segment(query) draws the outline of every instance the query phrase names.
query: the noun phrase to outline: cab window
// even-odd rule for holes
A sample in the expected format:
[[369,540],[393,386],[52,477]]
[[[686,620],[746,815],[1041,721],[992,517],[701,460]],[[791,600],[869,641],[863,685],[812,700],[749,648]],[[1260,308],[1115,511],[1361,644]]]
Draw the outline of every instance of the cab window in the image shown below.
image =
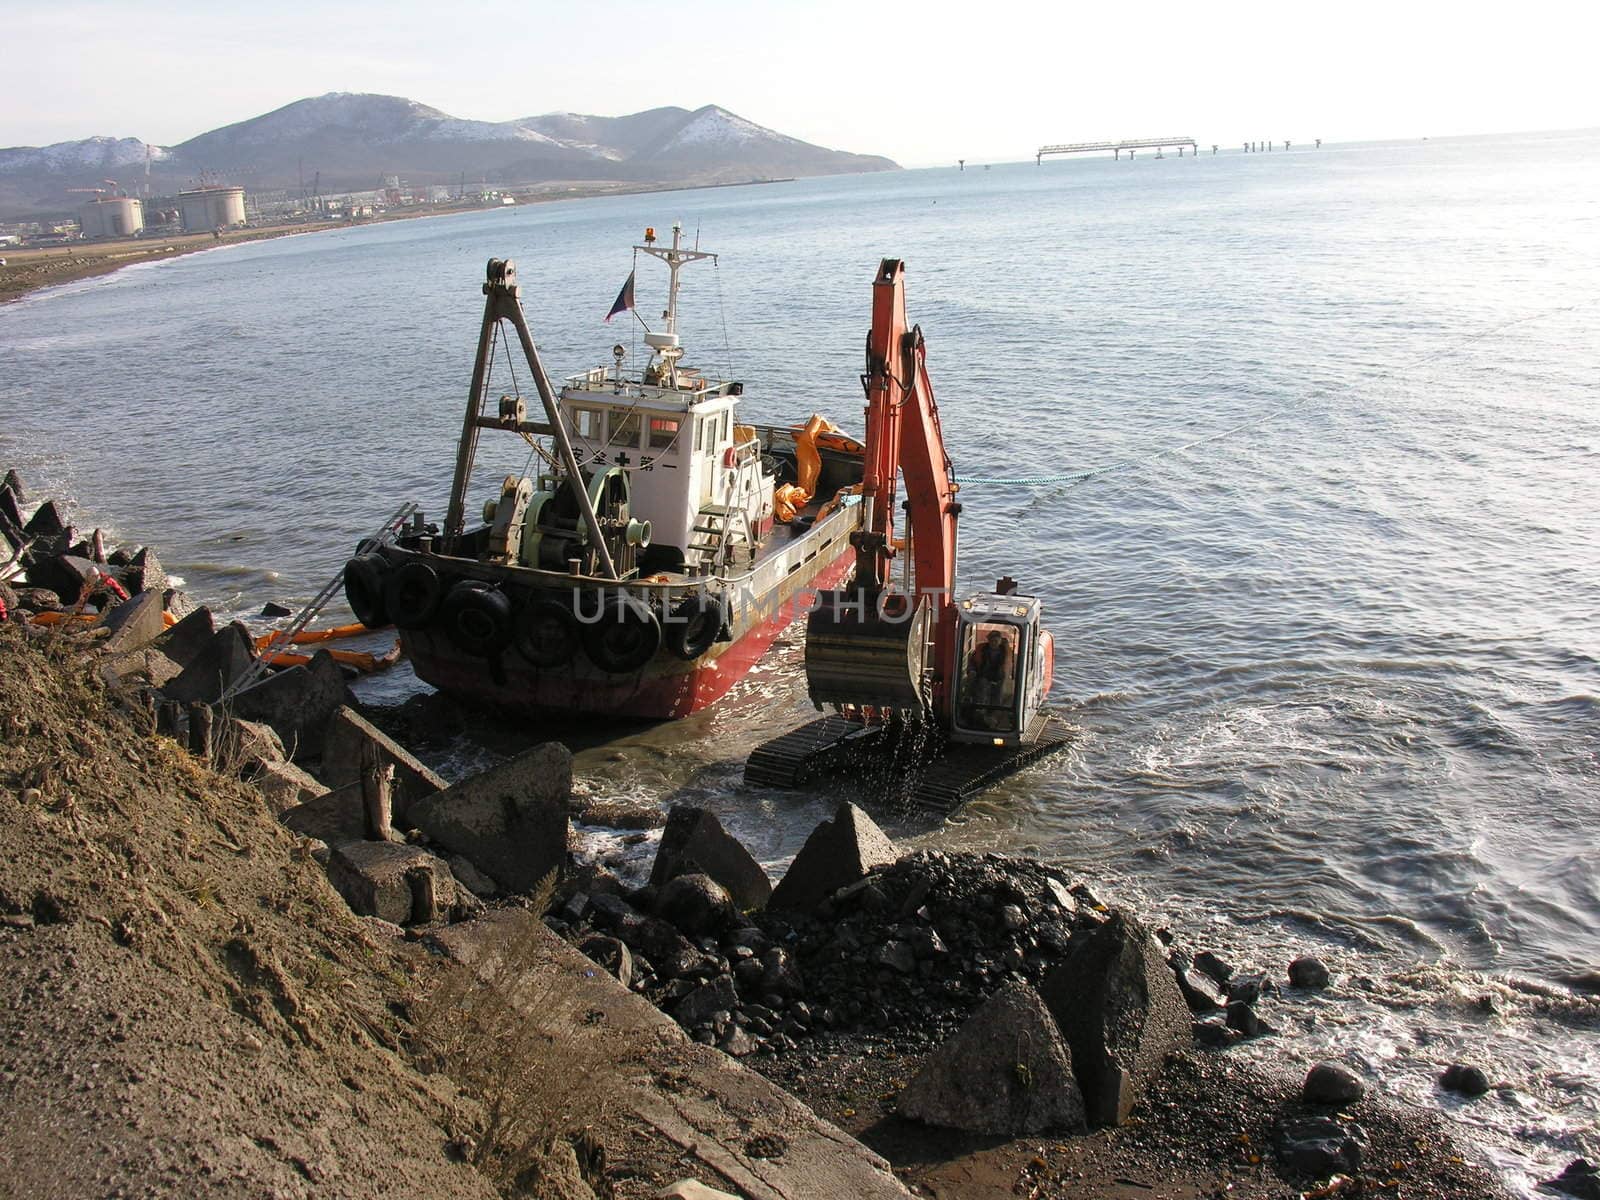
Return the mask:
[[1000,622],[978,622],[966,626],[961,655],[961,700],[957,710],[960,722],[965,728],[1003,733],[1016,732],[1016,722],[1019,634],[1017,627]]

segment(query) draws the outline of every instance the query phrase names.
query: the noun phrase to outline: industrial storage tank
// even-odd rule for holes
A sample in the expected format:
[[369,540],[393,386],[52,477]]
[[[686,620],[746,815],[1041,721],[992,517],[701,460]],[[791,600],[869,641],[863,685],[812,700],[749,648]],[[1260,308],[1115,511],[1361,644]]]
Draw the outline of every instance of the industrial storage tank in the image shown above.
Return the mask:
[[245,225],[246,218],[243,187],[234,186],[214,186],[180,192],[177,196],[183,229],[188,232],[200,232]]
[[79,220],[84,236],[89,238],[110,237],[129,237],[137,234],[145,227],[140,199],[128,197],[101,197],[89,201],[82,205],[79,212]]

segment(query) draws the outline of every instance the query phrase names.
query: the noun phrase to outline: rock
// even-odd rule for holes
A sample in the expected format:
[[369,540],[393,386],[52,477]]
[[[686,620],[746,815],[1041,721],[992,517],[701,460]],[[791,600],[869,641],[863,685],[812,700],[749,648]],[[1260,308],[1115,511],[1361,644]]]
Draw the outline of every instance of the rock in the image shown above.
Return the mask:
[[1040,991],[1070,1047],[1089,1120],[1096,1125],[1114,1125],[1123,1122],[1150,1080],[1158,1074],[1168,1054],[1190,1039],[1190,1016],[1169,970],[1162,947],[1135,917],[1115,909],[1104,925],[1074,937],[1066,959],[1045,980]]
[[896,971],[903,975],[909,975],[916,970],[916,958],[914,950],[906,941],[890,940],[876,950],[871,959],[876,964]]
[[501,894],[497,884],[462,855],[452,855],[446,859],[458,882],[481,899],[492,899]]
[[1365,1133],[1359,1126],[1326,1117],[1303,1119],[1283,1119],[1275,1132],[1275,1145],[1281,1161],[1293,1173],[1321,1179],[1335,1173],[1356,1174],[1361,1169]]
[[1488,1076],[1480,1067],[1457,1063],[1446,1067],[1439,1077],[1439,1084],[1445,1090],[1469,1096],[1479,1096],[1489,1092],[1491,1085]]
[[1211,978],[1198,971],[1173,964],[1175,981],[1184,1000],[1192,1013],[1200,1015],[1222,1011],[1225,1002]]
[[53,500],[45,500],[22,526],[22,532],[29,537],[50,538],[57,537],[67,532],[69,528]]
[[736,912],[728,893],[715,880],[704,874],[684,874],[670,879],[660,889],[655,902],[655,913],[691,937],[720,933],[732,923]]
[[63,607],[58,596],[50,589],[27,587],[13,588],[18,606],[31,612],[58,611]]
[[293,758],[316,757],[322,752],[326,734],[335,713],[346,702],[347,690],[343,673],[326,650],[319,650],[305,666],[294,666],[277,672],[239,692],[231,700],[231,709],[238,716],[267,723],[277,731]]
[[1211,951],[1203,951],[1194,957],[1194,967],[1214,981],[1220,987],[1225,987],[1233,973],[1233,967]]
[[1263,974],[1235,975],[1228,980],[1226,987],[1227,999],[1231,1002],[1242,1002],[1253,1006],[1273,988],[1271,983]]
[[148,681],[153,687],[160,689],[180,675],[182,669],[164,654],[152,647],[108,658],[101,668],[105,674],[117,680],[119,685],[136,676]]
[[102,619],[103,626],[111,633],[101,644],[102,653],[112,656],[142,649],[154,642],[165,632],[164,607],[159,593],[142,593],[107,610]]
[[518,1176],[518,1194],[537,1197],[541,1200],[596,1200],[596,1193],[592,1188],[570,1140],[558,1136],[539,1153],[533,1165]]
[[[209,641],[184,668],[180,675],[160,689],[163,698],[184,703],[216,704],[226,690],[248,670],[254,660],[253,641],[242,624],[234,622],[215,633]],[[240,708],[237,702],[244,693],[235,698],[231,709],[235,714],[249,718],[257,714]]]
[[263,762],[248,779],[259,790],[275,814],[280,814],[310,801],[327,792],[325,787],[305,770],[289,762]]
[[181,590],[170,587],[164,590],[164,601],[167,612],[173,615],[176,619],[180,620],[199,610],[187,594]]
[[126,589],[132,596],[147,591],[162,595],[164,605],[169,579],[154,550],[145,546],[134,555],[130,564],[118,573]]
[[445,849],[465,856],[507,892],[531,892],[550,873],[559,873],[566,863],[569,831],[567,805],[571,790],[571,755],[557,743],[545,743],[449,788],[410,803],[408,817],[412,824]]
[[853,804],[842,804],[832,818],[820,824],[810,835],[768,901],[769,908],[808,912],[840,888],[864,878],[872,868],[893,863],[897,856],[896,848],[866,813]]
[[28,583],[32,586],[49,590],[66,606],[75,605],[87,586],[92,591],[100,573],[98,565],[85,557],[69,554],[58,554],[36,560],[27,570]]
[[1231,1029],[1221,1020],[1211,1019],[1194,1023],[1191,1028],[1191,1034],[1196,1044],[1213,1049],[1221,1049],[1233,1044],[1240,1036],[1237,1032]]
[[224,718],[218,722],[216,732],[217,760],[220,765],[243,774],[270,763],[284,763],[288,758],[277,734],[270,726],[237,718]]
[[1082,1127],[1085,1117],[1084,1099],[1074,1076],[1072,1058],[1047,1007],[1033,988],[1019,979],[991,996],[955,1035],[926,1056],[922,1069],[896,1101],[899,1114],[931,1125],[974,1133],[1014,1136]]
[[328,865],[329,879],[355,912],[364,916],[375,916],[398,924],[425,923],[448,918],[456,899],[456,884],[445,862],[419,847],[395,843],[362,841],[335,847]]
[[336,847],[346,843],[364,840],[366,833],[365,805],[359,785],[350,785],[343,788],[325,792],[280,813],[279,822],[295,832]]
[[776,994],[780,996],[804,995],[805,985],[798,964],[789,951],[781,947],[770,947],[759,957],[762,970],[760,984],[764,994]]
[[717,817],[710,810],[684,805],[676,805],[669,811],[649,881],[659,887],[678,875],[700,873],[708,876],[724,887],[740,912],[758,909],[767,904],[773,889],[766,872],[741,843],[726,832]]
[[712,1188],[694,1179],[683,1179],[655,1193],[655,1200],[739,1200],[739,1197]]
[[715,1013],[722,1011],[730,1011],[738,1006],[738,997],[731,979],[723,976],[692,990],[677,1002],[672,1015],[685,1029],[709,1022]]
[[734,1025],[728,1031],[717,1043],[719,1049],[733,1057],[744,1057],[756,1050],[756,1044],[749,1034],[738,1025]]
[[1577,1158],[1570,1163],[1559,1176],[1543,1182],[1542,1186],[1585,1200],[1600,1200],[1600,1170],[1583,1158]]
[[392,764],[395,770],[391,799],[394,819],[403,826],[409,825],[409,807],[418,799],[444,791],[448,783],[401,745],[348,706],[341,705],[333,713],[327,724],[321,748],[321,759],[317,773],[331,789],[360,781],[363,748],[369,744],[375,747],[379,764]]
[[212,614],[208,608],[201,607],[184,616],[155,640],[151,648],[158,650],[181,668],[188,667],[212,641],[215,633]]
[[646,830],[661,828],[665,824],[666,816],[655,801],[643,798],[609,797],[587,801],[577,811],[576,820],[583,824],[615,829]]
[[1330,981],[1330,973],[1328,967],[1318,958],[1311,956],[1300,956],[1289,963],[1288,976],[1290,984],[1295,987],[1309,989],[1321,989],[1327,987]]
[[1302,1098],[1311,1104],[1342,1105],[1358,1102],[1364,1097],[1366,1090],[1365,1082],[1355,1072],[1340,1064],[1329,1062],[1322,1062],[1312,1066],[1305,1079],[1302,1090]]
[[1009,931],[1021,930],[1027,926],[1028,920],[1021,908],[1015,905],[1005,905],[1000,910],[1000,921],[1003,928]]
[[1264,1026],[1253,1007],[1242,1001],[1230,1001],[1226,1007],[1226,1021],[1227,1027],[1236,1031],[1246,1037],[1260,1036],[1264,1031]]
[[634,978],[634,969],[631,951],[621,940],[610,936],[595,934],[583,939],[578,948],[586,955],[614,975],[624,987],[630,987]]
[[272,619],[292,616],[294,611],[283,605],[269,601],[262,607],[260,617]]

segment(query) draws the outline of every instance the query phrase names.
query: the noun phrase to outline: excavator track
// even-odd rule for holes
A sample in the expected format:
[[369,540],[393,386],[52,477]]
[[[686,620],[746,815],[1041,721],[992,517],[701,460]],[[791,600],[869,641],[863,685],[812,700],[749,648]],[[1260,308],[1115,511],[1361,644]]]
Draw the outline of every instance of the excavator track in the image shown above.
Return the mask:
[[[1060,717],[1041,712],[1023,745],[1007,747],[945,742],[942,738],[920,739],[907,747],[900,731],[882,727],[868,727],[839,716],[824,717],[758,747],[747,760],[744,779],[751,784],[789,788],[804,787],[852,769],[895,764],[907,785],[902,795],[905,804],[946,815],[968,799],[1019,770],[1073,743],[1076,730]],[[866,777],[881,780],[880,772],[868,770]]]

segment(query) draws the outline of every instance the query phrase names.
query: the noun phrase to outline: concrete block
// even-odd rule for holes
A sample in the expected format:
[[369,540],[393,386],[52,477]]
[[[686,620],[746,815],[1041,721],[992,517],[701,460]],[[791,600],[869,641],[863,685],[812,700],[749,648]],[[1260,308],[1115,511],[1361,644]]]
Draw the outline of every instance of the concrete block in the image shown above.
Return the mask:
[[333,715],[346,700],[347,690],[342,671],[326,651],[318,651],[307,666],[295,666],[279,672],[236,694],[230,702],[235,715],[269,724],[278,732],[292,758],[315,757],[321,753],[326,730]]
[[165,632],[163,600],[159,593],[143,593],[108,610],[102,618],[102,624],[111,632],[100,647],[108,656],[145,648]]
[[280,823],[297,833],[334,846],[364,840],[366,827],[363,796],[359,785],[349,785],[332,791],[323,791],[282,812],[279,817]]
[[274,813],[283,814],[326,793],[321,783],[300,767],[288,762],[267,762],[258,766],[249,780],[265,798]]
[[330,880],[357,915],[377,917],[401,925],[447,920],[456,901],[457,885],[444,861],[420,848],[404,844],[361,841],[333,848],[327,870]]
[[340,706],[327,724],[318,775],[332,789],[361,781],[362,748],[369,743],[377,747],[379,764],[392,763],[395,769],[392,803],[394,820],[403,826],[409,826],[408,811],[414,801],[445,790],[448,784],[402,746],[347,706]]
[[670,811],[652,869],[650,883],[658,887],[681,875],[697,873],[707,875],[727,890],[735,905],[743,912],[764,907],[772,893],[772,885],[764,870],[743,845],[725,831],[714,813],[708,810],[685,805],[675,805]]
[[216,704],[226,690],[247,671],[254,660],[253,641],[244,626],[236,622],[218,631],[183,670],[180,675],[162,688],[163,698],[182,702]]
[[838,889],[863,879],[873,867],[894,863],[898,856],[897,848],[862,809],[846,802],[837,811],[834,817],[820,824],[808,838],[768,901],[768,908],[808,912]]
[[532,891],[547,874],[565,867],[568,847],[568,806],[571,790],[571,755],[557,743],[546,743],[458,784],[409,804],[409,822],[447,850],[466,857],[508,892]]
[[181,668],[188,666],[212,640],[215,634],[214,622],[210,609],[203,607],[189,613],[168,629],[152,643],[154,649],[158,650]]

